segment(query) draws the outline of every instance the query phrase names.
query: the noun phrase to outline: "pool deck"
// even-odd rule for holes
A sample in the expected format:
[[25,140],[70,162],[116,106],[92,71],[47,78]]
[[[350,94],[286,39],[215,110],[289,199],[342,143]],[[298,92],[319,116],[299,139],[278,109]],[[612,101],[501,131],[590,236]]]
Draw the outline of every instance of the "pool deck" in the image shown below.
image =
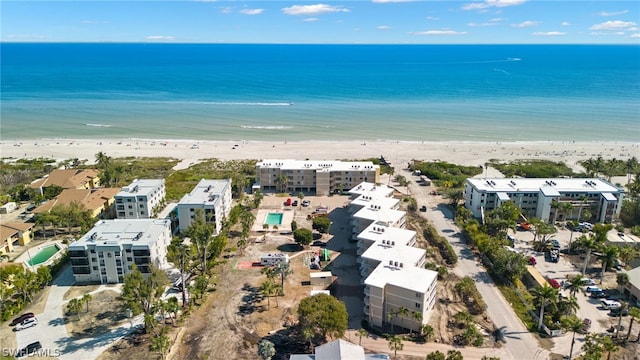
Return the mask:
[[[54,260],[61,256],[61,253],[68,247],[60,241],[48,241],[48,242],[41,244],[36,247],[32,247],[30,248],[17,258],[13,261],[16,263],[23,263],[25,267],[31,269],[32,271],[36,271],[38,267],[51,264]],[[28,265],[29,259],[34,257],[42,248],[48,247],[55,244],[61,249],[49,258],[48,260],[39,264],[32,266]]]
[[[293,221],[295,214],[295,209],[288,208],[286,209],[259,209],[256,216],[256,220],[251,230],[254,232],[265,232],[263,226],[269,213],[276,213],[283,214],[282,220],[282,224],[277,226],[277,232],[291,232],[291,222]],[[274,231],[274,227],[270,225],[268,231]]]

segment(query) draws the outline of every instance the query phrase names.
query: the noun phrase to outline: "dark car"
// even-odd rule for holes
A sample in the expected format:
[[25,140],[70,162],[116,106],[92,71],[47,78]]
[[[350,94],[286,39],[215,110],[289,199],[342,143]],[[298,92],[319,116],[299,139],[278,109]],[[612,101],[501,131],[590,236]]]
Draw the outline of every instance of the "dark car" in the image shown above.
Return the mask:
[[628,316],[629,313],[627,308],[614,308],[610,310],[609,316],[617,317],[621,315],[624,316]]
[[291,206],[298,206],[298,202],[299,201],[295,200],[291,203]]
[[427,210],[427,208],[424,204],[419,210],[422,212],[426,212]]
[[583,327],[581,332],[583,333],[587,333],[590,329],[591,325],[591,320],[587,318],[583,320]]
[[593,298],[605,298],[607,297],[606,293],[602,290],[598,290],[600,291],[592,291],[590,295]]
[[561,246],[558,240],[557,239],[553,239],[552,238],[551,243],[553,247],[553,249],[560,249],[561,247]]
[[32,312],[23,314],[17,318],[16,318],[8,325],[10,326],[14,326],[18,324],[23,322],[26,319],[35,317],[34,313],[30,313]]
[[31,355],[35,353],[39,350],[42,349],[42,344],[38,341],[31,343],[25,347],[20,350],[16,355],[16,357],[23,357]]

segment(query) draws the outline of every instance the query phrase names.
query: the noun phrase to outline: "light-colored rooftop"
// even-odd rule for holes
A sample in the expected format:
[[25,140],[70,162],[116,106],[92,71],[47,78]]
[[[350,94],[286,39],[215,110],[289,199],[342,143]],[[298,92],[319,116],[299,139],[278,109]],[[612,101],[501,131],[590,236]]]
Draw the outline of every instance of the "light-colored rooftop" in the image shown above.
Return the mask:
[[355,213],[352,217],[363,219],[375,221],[380,221],[384,223],[388,222],[392,224],[396,223],[405,216],[405,212],[403,211],[385,208],[374,204],[364,207]]
[[623,236],[620,236],[619,232],[615,228],[607,233],[607,241],[613,244],[624,246],[622,245],[640,245],[640,239],[632,234],[627,233],[623,233]]
[[226,188],[231,186],[231,180],[229,179],[220,180],[202,179],[191,192],[183,196],[179,203],[179,205],[195,204],[214,205]]
[[383,240],[393,240],[398,244],[407,245],[415,238],[416,234],[414,231],[390,226],[383,222],[379,223],[374,222],[358,235],[358,239],[370,240],[376,242],[380,242]]
[[390,209],[394,207],[399,203],[399,199],[391,197],[372,197],[364,194],[351,201],[350,205],[359,206],[368,206],[372,204],[378,205],[383,208]]
[[426,255],[426,250],[405,245],[395,242],[395,240],[383,240],[372,245],[360,256],[364,259],[368,259],[380,262],[387,262],[390,260],[405,264],[403,266],[415,266]]
[[96,223],[93,228],[76,241],[69,246],[70,250],[75,247],[84,247],[88,245],[115,245],[126,244],[150,246],[169,228],[171,221],[168,219],[116,219],[112,220],[101,220]]
[[437,279],[437,272],[405,264],[401,269],[399,266],[390,266],[388,262],[379,264],[376,268],[365,280],[365,285],[383,288],[387,285],[393,285],[405,289],[418,292],[423,294],[426,293],[430,285]]
[[599,193],[603,192],[616,193],[620,190],[607,181],[593,178],[589,179],[581,178],[470,178],[466,180],[479,191],[494,192],[535,192],[542,191],[546,194],[563,193]]
[[361,195],[365,195],[369,196],[373,198],[384,197],[389,197],[393,195],[394,189],[383,184],[381,185],[377,185],[374,183],[367,182],[363,182],[348,191],[350,194]]
[[145,195],[147,196],[151,194],[158,188],[164,185],[165,179],[135,179],[129,186],[123,187],[116,197],[126,197],[140,195]]
[[337,160],[306,160],[284,159],[264,159],[256,164],[256,166],[264,168],[279,168],[283,170],[313,169],[317,171],[373,171],[379,167],[379,165],[374,165],[371,161],[357,162],[345,162]]
[[87,210],[93,211],[104,207],[105,202],[110,202],[120,190],[117,188],[96,188],[94,189],[64,189],[59,195],[33,210],[33,213],[37,214],[49,212],[55,207],[58,206],[69,205],[75,202],[82,205]]

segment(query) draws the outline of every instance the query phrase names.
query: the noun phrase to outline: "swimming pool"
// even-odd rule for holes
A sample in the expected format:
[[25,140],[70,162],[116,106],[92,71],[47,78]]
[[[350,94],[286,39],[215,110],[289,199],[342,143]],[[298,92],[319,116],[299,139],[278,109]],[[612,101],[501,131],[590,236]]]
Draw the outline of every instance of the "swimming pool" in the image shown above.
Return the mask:
[[283,214],[281,213],[268,213],[266,217],[265,218],[264,224],[271,225],[282,225]]
[[52,245],[48,246],[41,249],[33,256],[31,258],[27,263],[28,265],[33,266],[38,265],[45,262],[57,253],[60,249],[56,243]]

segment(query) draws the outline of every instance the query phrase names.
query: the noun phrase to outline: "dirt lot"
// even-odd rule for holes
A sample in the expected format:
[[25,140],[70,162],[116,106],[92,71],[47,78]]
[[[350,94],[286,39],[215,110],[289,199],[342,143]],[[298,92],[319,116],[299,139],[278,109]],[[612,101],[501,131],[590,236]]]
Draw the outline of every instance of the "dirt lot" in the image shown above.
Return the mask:
[[[92,294],[92,299],[89,303],[87,312],[87,305],[84,303],[82,309],[78,315],[71,315],[65,312],[65,325],[68,333],[71,337],[76,339],[88,337],[95,337],[103,333],[109,332],[114,326],[127,321],[126,315],[122,309],[122,303],[117,298],[120,293],[110,290],[106,290]],[[76,296],[70,296],[72,298],[81,296],[88,291],[84,291]]]

